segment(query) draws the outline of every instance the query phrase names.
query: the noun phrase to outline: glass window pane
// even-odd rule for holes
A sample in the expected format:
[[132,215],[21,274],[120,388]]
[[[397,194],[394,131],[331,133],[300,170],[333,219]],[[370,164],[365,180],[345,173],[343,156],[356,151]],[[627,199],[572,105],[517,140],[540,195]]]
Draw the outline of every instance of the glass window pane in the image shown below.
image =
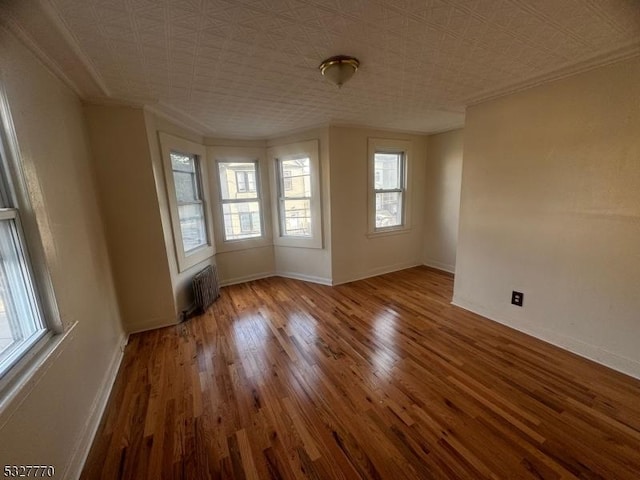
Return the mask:
[[44,324],[35,302],[35,295],[26,264],[26,260],[22,252],[14,220],[2,220],[0,224],[0,375],[45,332]]
[[283,222],[283,235],[287,236],[308,237],[312,235],[311,203],[310,199],[297,199],[295,200],[283,200],[282,204],[284,217]]
[[374,175],[375,189],[402,189],[402,173],[401,169],[402,159],[402,153],[375,153],[374,164]]
[[282,195],[288,198],[299,197],[311,197],[311,183],[310,158],[306,157],[304,158],[296,159],[282,160],[280,164],[281,172],[281,177],[283,178]]
[[255,162],[220,162],[218,164],[221,194],[222,200],[247,199],[258,199],[256,184],[257,175]]
[[186,252],[207,244],[207,239],[204,213],[202,204],[178,205],[178,210],[184,251]]
[[260,208],[259,202],[249,202],[227,203],[223,204],[223,212],[225,232],[225,240],[234,240],[258,237],[262,236]]
[[172,170],[176,171],[180,171],[188,173],[195,173],[195,155],[188,155],[175,152],[171,152],[170,154],[172,165]]
[[382,228],[402,225],[402,192],[384,192],[382,193],[376,193],[376,211],[375,224],[376,228]]
[[187,203],[197,201],[199,200],[197,185],[197,181],[195,173],[189,173],[178,171],[174,171],[173,173],[177,199],[178,203]]

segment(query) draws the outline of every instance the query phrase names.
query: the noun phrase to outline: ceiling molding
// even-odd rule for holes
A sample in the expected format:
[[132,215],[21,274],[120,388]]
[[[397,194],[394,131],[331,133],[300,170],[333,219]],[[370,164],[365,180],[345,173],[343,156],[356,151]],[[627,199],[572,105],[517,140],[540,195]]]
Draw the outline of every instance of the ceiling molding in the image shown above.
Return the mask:
[[83,52],[75,37],[71,34],[64,21],[49,0],[38,0],[38,1],[46,15],[46,18],[50,20],[63,38],[75,56],[74,60],[80,63],[88,73],[91,78],[97,85],[103,96],[108,97],[112,96],[106,83],[93,64],[87,56]]
[[22,44],[34,54],[46,67],[78,96],[82,98],[82,92],[76,83],[69,77],[65,73],[60,67],[57,62],[53,61],[33,40],[20,26],[13,18],[2,15],[2,27],[18,38]]
[[168,121],[203,137],[214,137],[215,135],[208,127],[195,118],[180,110],[162,103],[161,101],[153,104],[145,104],[144,109],[149,112],[163,118]]
[[449,124],[437,129],[432,129],[425,131],[419,131],[403,129],[385,128],[366,124],[340,123],[331,123],[329,127],[346,128],[376,130],[384,132],[407,135],[426,136],[445,132],[462,128],[464,127],[464,121],[460,122],[456,122]]
[[142,109],[146,108],[148,104],[147,102],[128,99],[120,99],[105,97],[91,97],[87,98],[82,98],[83,103],[93,105],[107,106],[120,107],[126,107]]
[[30,49],[39,60],[43,63],[81,98],[109,96],[109,92],[104,82],[89,61],[64,25],[56,12],[47,0],[22,1],[18,0],[8,0],[0,3],[0,21]]
[[479,104],[488,101],[515,93],[581,73],[608,65],[629,59],[634,57],[640,55],[640,42],[636,42],[612,52],[597,55],[581,62],[542,74],[538,76],[519,83],[509,85],[498,89],[484,92],[476,96],[471,97],[464,102],[467,107]]

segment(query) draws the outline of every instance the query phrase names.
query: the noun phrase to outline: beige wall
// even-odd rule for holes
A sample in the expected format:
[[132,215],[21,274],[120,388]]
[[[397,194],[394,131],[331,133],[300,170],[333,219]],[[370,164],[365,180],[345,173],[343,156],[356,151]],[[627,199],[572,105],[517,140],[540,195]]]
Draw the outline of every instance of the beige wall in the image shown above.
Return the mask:
[[155,179],[145,123],[144,111],[139,108],[87,104],[85,110],[108,241],[121,311],[125,327],[128,333],[176,323],[177,315],[168,261],[176,257],[167,256]]
[[[360,128],[332,126],[330,130],[331,183],[332,227],[333,283],[337,284],[413,266],[422,263],[425,179],[425,169],[427,140],[426,136],[410,135]],[[411,195],[411,231],[394,235],[371,237],[367,236],[368,226],[368,138],[380,138],[410,141],[412,145],[411,172],[409,180],[409,195]]]
[[55,465],[58,478],[75,478],[84,458],[120,359],[120,344],[124,339],[100,216],[81,104],[78,98],[48,71],[11,35],[0,29],[0,76],[8,97],[39,231],[45,246],[46,259],[63,322],[68,325],[78,322],[56,353],[20,393],[18,400],[4,406],[0,415],[0,458],[2,465],[30,464]]
[[[454,300],[457,304],[631,374],[640,378],[640,150],[640,57],[601,68],[469,108],[466,120],[460,226]],[[524,291],[524,308],[510,306],[511,290]]]
[[460,129],[428,137],[425,192],[424,240],[423,260],[424,264],[453,273],[455,269],[458,230],[463,150],[463,130]]

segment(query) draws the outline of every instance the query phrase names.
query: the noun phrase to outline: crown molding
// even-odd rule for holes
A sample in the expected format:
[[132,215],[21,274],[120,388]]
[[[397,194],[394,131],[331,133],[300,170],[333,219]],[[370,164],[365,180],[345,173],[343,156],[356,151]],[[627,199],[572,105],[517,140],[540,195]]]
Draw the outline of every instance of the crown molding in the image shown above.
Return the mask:
[[153,104],[148,104],[144,105],[144,109],[148,112],[163,118],[172,123],[203,137],[214,137],[215,135],[209,127],[196,118],[179,109],[175,108],[160,101]]
[[[464,119],[460,122],[454,122],[440,128],[432,130],[418,131],[402,129],[386,128],[372,125],[362,124],[340,123],[330,123],[330,127],[364,129],[375,130],[397,134],[421,136],[425,136],[437,134],[459,129],[464,128],[465,123]],[[464,116],[465,112],[457,112]]]
[[629,59],[634,57],[640,55],[640,42],[633,42],[633,43],[611,52],[594,56],[577,63],[547,72],[530,79],[503,87],[495,90],[486,91],[478,95],[465,99],[463,103],[468,107],[501,97],[515,93],[547,83],[555,81],[601,67]]
[[81,98],[94,97],[109,97],[109,92],[104,82],[72,36],[55,10],[48,0],[35,0],[29,1],[11,0],[0,2],[0,22],[12,33],[48,68]]
[[47,17],[54,25],[69,47],[75,56],[74,60],[78,61],[87,72],[92,80],[95,82],[103,96],[110,97],[111,93],[104,80],[95,67],[87,55],[85,55],[76,39],[71,33],[65,22],[49,0],[37,0],[41,6]]

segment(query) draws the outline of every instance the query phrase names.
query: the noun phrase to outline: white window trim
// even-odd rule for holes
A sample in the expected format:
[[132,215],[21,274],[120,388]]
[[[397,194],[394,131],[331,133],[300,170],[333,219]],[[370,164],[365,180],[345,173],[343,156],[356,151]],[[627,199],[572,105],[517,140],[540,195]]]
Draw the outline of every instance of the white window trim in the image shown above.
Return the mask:
[[[412,142],[404,140],[375,138],[368,138],[368,228],[367,235],[369,238],[408,233],[411,229],[411,205],[412,189],[410,184],[412,163]],[[402,152],[404,157],[404,171],[403,220],[402,225],[390,227],[376,228],[375,221],[376,212],[375,193],[375,153],[382,153],[380,152],[398,153]]]
[[59,352],[64,339],[76,324],[64,325],[59,312],[50,272],[47,267],[47,259],[36,216],[28,189],[13,121],[5,88],[0,84],[0,166],[7,175],[7,199],[14,207],[4,213],[14,217],[20,232],[23,254],[32,279],[37,304],[43,319],[46,329],[31,346],[7,371],[0,380],[0,416],[4,418],[9,408],[14,405],[24,393],[29,383],[46,369],[51,355],[55,352]]
[[[159,131],[159,137],[163,161],[165,182],[176,256],[179,272],[182,272],[206,260],[215,254],[213,235],[213,220],[211,216],[211,205],[208,182],[208,174],[206,156],[206,150],[204,146],[188,140]],[[207,236],[207,244],[191,251],[185,252],[180,224],[173,172],[170,155],[172,151],[195,155],[198,159],[199,176],[205,222],[205,229]]]
[[[215,204],[212,207],[215,229],[215,236],[216,248],[218,252],[227,252],[264,247],[272,245],[272,236],[270,203],[267,199],[269,194],[269,190],[266,160],[264,148],[251,147],[209,146],[207,150],[207,162],[209,166],[209,183],[211,187]],[[257,162],[256,179],[256,191],[261,212],[262,236],[243,239],[225,240],[224,222],[218,162],[235,162],[242,163]]]
[[[270,184],[274,187],[272,193],[272,211],[274,231],[273,243],[278,246],[323,249],[322,230],[322,218],[320,174],[319,143],[316,139],[303,142],[299,142],[283,145],[273,146],[268,149]],[[310,237],[282,236],[281,231],[280,198],[280,189],[278,160],[285,160],[289,158],[298,158],[305,155],[310,158],[311,184],[311,203],[312,233]]]

